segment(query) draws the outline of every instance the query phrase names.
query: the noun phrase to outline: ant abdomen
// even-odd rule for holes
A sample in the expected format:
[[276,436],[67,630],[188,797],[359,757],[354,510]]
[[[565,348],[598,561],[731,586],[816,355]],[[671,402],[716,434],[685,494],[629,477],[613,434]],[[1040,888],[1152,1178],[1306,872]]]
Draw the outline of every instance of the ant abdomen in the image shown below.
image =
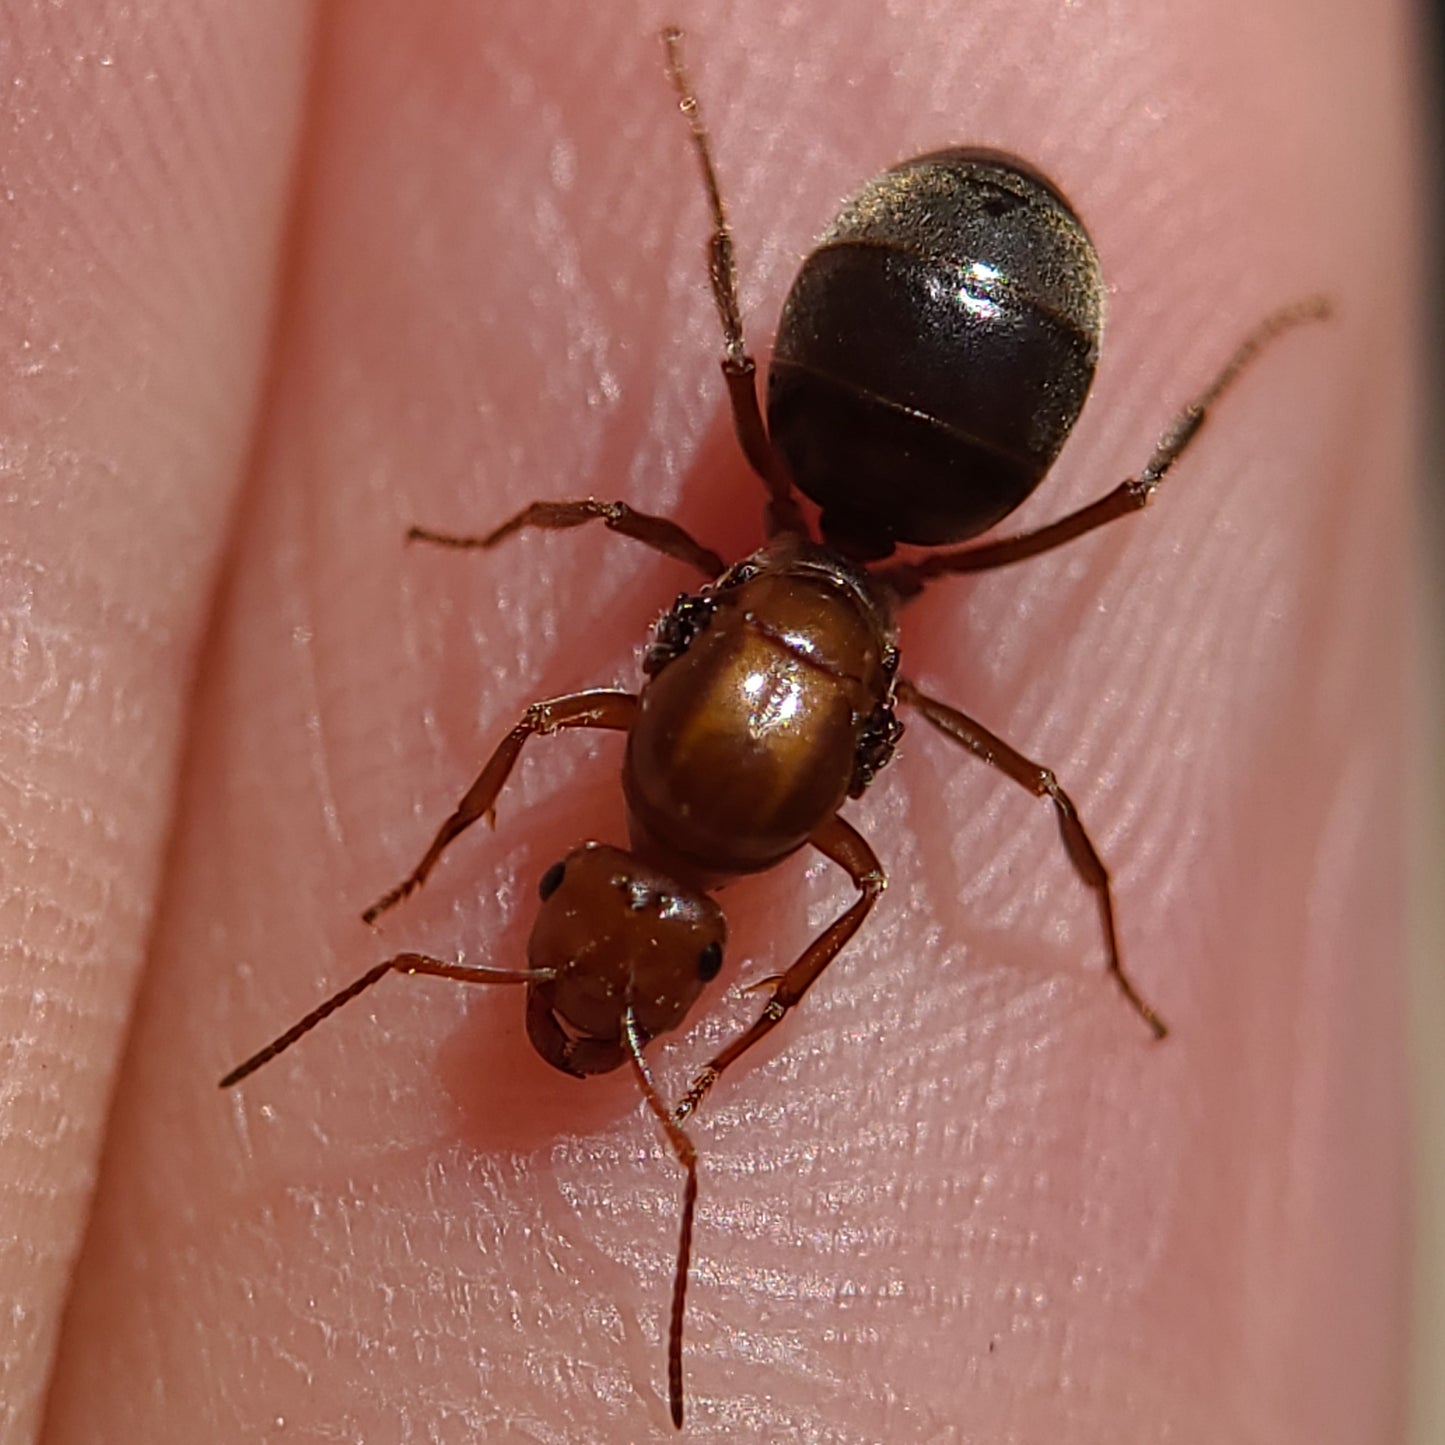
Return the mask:
[[897,542],[931,546],[962,541],[994,526],[1033,491],[1054,461],[1083,406],[1094,374],[1102,327],[1103,282],[1097,256],[1084,227],[1055,187],[1016,159],[961,147],[921,156],[874,177],[845,207],[802,266],[785,302],[768,379],[768,434],[800,490],[821,505],[823,536],[858,557],[886,557]]

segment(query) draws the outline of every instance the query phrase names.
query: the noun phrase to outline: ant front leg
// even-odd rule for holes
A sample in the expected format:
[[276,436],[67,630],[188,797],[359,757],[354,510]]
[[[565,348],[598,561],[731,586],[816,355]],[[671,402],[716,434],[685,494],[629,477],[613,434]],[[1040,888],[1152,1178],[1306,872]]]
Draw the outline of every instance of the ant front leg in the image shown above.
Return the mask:
[[713,226],[708,249],[711,288],[724,336],[723,368],[738,441],[750,465],[765,484],[768,493],[767,530],[770,537],[781,531],[805,531],[787,472],[769,438],[759,406],[756,383],[756,361],[746,352],[738,296],[733,238],[711,154],[711,142],[683,62],[681,30],[671,26],[662,32],[668,71],[698,156]]
[[855,934],[887,885],[887,877],[868,843],[843,817],[835,815],[819,827],[809,840],[819,851],[843,868],[860,891],[860,897],[810,944],[800,957],[774,982],[771,999],[755,1023],[711,1061],[694,1080],[672,1116],[680,1123],[693,1113],[724,1071],[772,1030],[799,1001]]
[[624,502],[605,502],[591,499],[533,502],[486,535],[478,536],[446,534],[418,526],[409,528],[407,541],[420,541],[451,548],[489,550],[518,531],[528,528],[556,530],[571,529],[600,519],[609,530],[638,542],[662,554],[692,566],[710,580],[717,577],[727,566],[719,554],[696,541],[685,529],[669,519],[636,511]]
[[364,911],[361,918],[368,925],[423,884],[449,843],[484,815],[492,822],[495,802],[528,739],[536,734],[547,734],[573,728],[590,728],[628,732],[637,716],[637,696],[617,690],[591,690],[533,703],[516,726],[500,744],[450,816],[443,823],[419,864],[404,880]]
[[1143,470],[1087,506],[1037,530],[877,570],[876,576],[905,601],[918,595],[931,580],[941,576],[995,569],[1047,552],[1112,521],[1145,508],[1173,465],[1184,455],[1220,399],[1267,346],[1283,334],[1303,324],[1328,318],[1332,313],[1331,303],[1325,297],[1311,297],[1271,313],[1243,340],[1206,389],[1179,412],[1159,442]]
[[1152,1030],[1157,1040],[1166,1036],[1168,1029],[1153,1008],[1146,1002],[1123,967],[1118,944],[1109,874],[1080,820],[1075,806],[1050,769],[1035,763],[963,713],[922,693],[910,682],[901,678],[895,686],[898,698],[918,710],[926,720],[945,735],[1040,798],[1048,798],[1054,806],[1066,850],[1079,877],[1096,894],[1108,957],[1108,969],[1132,1007]]

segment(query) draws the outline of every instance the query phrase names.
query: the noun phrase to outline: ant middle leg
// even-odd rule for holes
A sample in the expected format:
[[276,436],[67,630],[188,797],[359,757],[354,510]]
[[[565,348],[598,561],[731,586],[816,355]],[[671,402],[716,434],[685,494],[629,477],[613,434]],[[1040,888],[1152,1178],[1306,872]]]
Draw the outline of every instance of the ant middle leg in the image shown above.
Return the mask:
[[1123,966],[1118,943],[1109,873],[1083,826],[1075,805],[1049,769],[1029,759],[967,715],[922,693],[909,680],[899,679],[896,686],[897,697],[917,710],[935,728],[1038,797],[1047,798],[1054,805],[1063,841],[1077,875],[1096,895],[1107,952],[1107,969],[1131,1005],[1158,1039],[1164,1038],[1168,1031],[1162,1019],[1140,993]]
[[407,541],[420,541],[451,548],[488,550],[525,528],[564,530],[601,520],[608,529],[691,566],[710,579],[718,577],[727,565],[719,554],[696,541],[683,527],[666,518],[636,511],[623,501],[607,502],[590,499],[534,501],[489,533],[479,536],[449,534],[418,526],[409,528]]
[[1143,469],[1094,502],[1046,526],[1014,536],[879,569],[876,574],[901,600],[912,600],[932,580],[940,576],[983,571],[1005,566],[1047,552],[1110,522],[1145,508],[1173,465],[1184,455],[1220,399],[1272,341],[1301,324],[1327,319],[1333,312],[1329,299],[1317,295],[1273,311],[1246,336],[1208,386],[1176,415]]
[[660,33],[667,57],[667,71],[689,129],[698,158],[713,226],[708,248],[710,284],[724,337],[723,369],[738,441],[752,469],[763,480],[768,494],[766,523],[769,536],[782,531],[802,532],[804,528],[788,475],[769,439],[758,403],[755,360],[746,352],[738,296],[733,238],[712,157],[711,144],[682,56],[683,32],[670,26]]
[[814,939],[801,955],[772,985],[772,996],[756,1022],[701,1069],[672,1115],[680,1123],[694,1112],[723,1072],[771,1031],[798,1002],[858,930],[887,885],[886,875],[867,841],[845,820],[836,814],[817,828],[809,840],[811,844],[847,872],[861,896]]
[[406,878],[365,910],[361,918],[368,925],[422,885],[448,845],[482,816],[493,822],[495,803],[528,739],[536,734],[547,734],[573,728],[592,728],[627,732],[632,727],[637,711],[637,696],[623,691],[599,689],[575,693],[531,704],[522,718],[498,746],[450,816],[445,820],[420,862]]

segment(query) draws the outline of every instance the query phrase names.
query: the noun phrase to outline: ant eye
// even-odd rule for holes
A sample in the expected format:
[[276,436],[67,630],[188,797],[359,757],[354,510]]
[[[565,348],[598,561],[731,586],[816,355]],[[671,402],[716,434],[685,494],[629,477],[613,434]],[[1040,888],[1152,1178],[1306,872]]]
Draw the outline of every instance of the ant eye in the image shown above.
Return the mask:
[[538,891],[541,899],[545,901],[551,897],[560,886],[565,875],[565,862],[559,861],[549,867],[539,880]]
[[715,941],[708,944],[699,954],[697,967],[699,978],[705,982],[710,981],[718,975],[722,965],[722,946]]

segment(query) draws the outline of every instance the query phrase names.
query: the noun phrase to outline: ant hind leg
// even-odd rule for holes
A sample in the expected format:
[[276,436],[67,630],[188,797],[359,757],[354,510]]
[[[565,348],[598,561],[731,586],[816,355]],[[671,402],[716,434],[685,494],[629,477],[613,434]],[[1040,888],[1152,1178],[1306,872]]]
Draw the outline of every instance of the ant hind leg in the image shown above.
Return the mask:
[[745,348],[738,296],[733,237],[712,157],[711,144],[682,56],[682,30],[668,26],[661,35],[667,58],[667,70],[697,153],[713,226],[708,249],[711,288],[724,336],[723,372],[728,389],[736,434],[750,466],[764,482],[768,494],[767,529],[770,536],[784,530],[803,534],[805,529],[787,473],[768,436],[759,405],[756,383],[756,364]]
[[1271,342],[1302,324],[1326,319],[1333,313],[1330,301],[1315,295],[1272,312],[1244,338],[1205,390],[1179,412],[1161,438],[1144,468],[1092,503],[1036,530],[880,569],[875,575],[902,601],[912,600],[936,577],[994,569],[1045,553],[1108,523],[1144,508],[1176,462],[1185,454],[1219,400]]

